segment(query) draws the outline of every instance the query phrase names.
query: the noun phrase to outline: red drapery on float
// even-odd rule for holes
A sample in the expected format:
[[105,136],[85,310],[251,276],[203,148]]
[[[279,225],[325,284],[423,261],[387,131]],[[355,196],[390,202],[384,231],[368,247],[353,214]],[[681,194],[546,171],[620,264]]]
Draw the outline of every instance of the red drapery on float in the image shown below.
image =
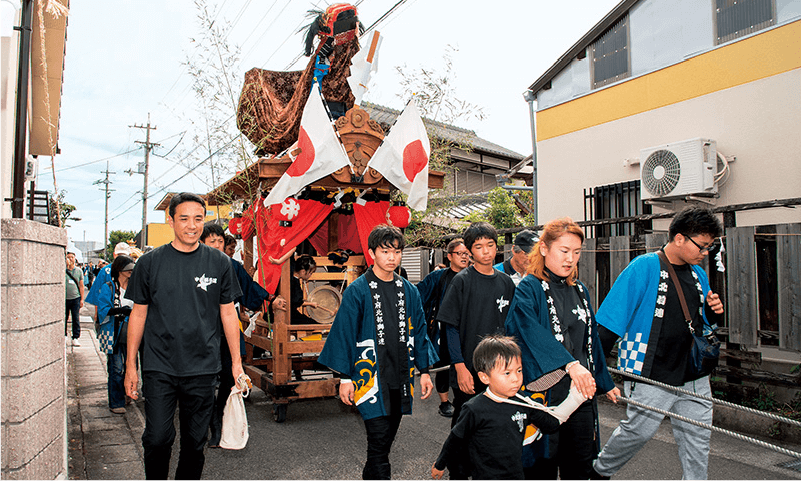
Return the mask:
[[373,228],[378,225],[387,223],[387,212],[389,208],[389,202],[387,201],[361,203],[358,201],[353,204],[354,213],[359,234],[361,244],[367,265],[372,265],[374,261],[369,254],[367,240],[370,233]]
[[[281,266],[270,262],[268,257],[279,258],[308,239],[320,255],[326,255],[328,247],[328,216],[333,210],[333,205],[311,200],[298,200],[290,198],[281,204],[275,204],[266,209],[261,201],[255,202],[236,224],[244,240],[258,235],[258,250],[259,282],[269,293],[274,293],[280,280]],[[368,252],[367,239],[374,226],[387,223],[388,201],[353,203],[354,216],[339,215],[339,239],[338,248],[350,249],[358,253],[364,253],[367,264],[372,265],[373,261]],[[289,225],[281,225],[281,221],[289,221]]]
[[[337,249],[348,249],[356,253],[361,253],[362,249],[357,227],[355,215],[348,215],[340,214],[338,217],[338,236]],[[329,220],[325,220],[319,227],[312,236],[308,239],[316,251],[323,257],[327,254],[329,247]]]
[[[280,204],[275,204],[265,209],[261,201],[255,202],[251,209],[242,216],[246,219],[252,219],[258,239],[259,269],[259,282],[269,293],[274,293],[280,280],[281,266],[270,262],[268,257],[279,258],[308,238],[313,232],[333,210],[333,206],[310,200],[298,200],[291,198]],[[247,229],[247,221],[243,221],[243,239],[252,236],[254,229]],[[283,226],[278,223],[282,220],[287,220],[292,224]]]

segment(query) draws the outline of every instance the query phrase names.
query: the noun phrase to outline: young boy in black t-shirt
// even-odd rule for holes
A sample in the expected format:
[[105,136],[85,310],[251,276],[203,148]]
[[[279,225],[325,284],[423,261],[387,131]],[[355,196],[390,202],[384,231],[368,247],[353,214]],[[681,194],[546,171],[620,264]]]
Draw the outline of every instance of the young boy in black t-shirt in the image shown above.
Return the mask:
[[463,237],[465,246],[470,252],[474,264],[460,271],[453,279],[444,296],[437,315],[437,319],[445,329],[449,354],[451,361],[451,386],[454,392],[452,426],[454,426],[464,403],[475,395],[481,386],[472,362],[473,352],[482,337],[495,334],[505,334],[505,321],[509,306],[515,293],[515,286],[510,277],[492,267],[497,251],[497,232],[493,226],[485,222],[478,222],[470,225],[465,231]]
[[470,472],[473,479],[523,479],[522,448],[525,440],[532,437],[536,428],[547,434],[553,433],[585,399],[575,388],[571,387],[569,397],[557,407],[544,407],[519,393],[523,380],[520,348],[512,337],[496,335],[485,337],[477,346],[473,355],[473,364],[482,383],[488,386],[483,395],[475,396],[463,405],[460,416],[447,439],[437,460],[432,467],[432,479],[441,479],[446,468],[463,462],[465,449],[470,464],[465,472]]

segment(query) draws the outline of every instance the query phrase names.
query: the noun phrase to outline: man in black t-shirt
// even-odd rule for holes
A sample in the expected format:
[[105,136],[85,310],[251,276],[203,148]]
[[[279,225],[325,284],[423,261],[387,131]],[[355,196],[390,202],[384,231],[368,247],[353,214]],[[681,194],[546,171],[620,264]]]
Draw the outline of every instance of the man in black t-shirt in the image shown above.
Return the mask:
[[[445,325],[452,370],[455,375],[451,376],[454,394],[452,426],[456,423],[463,404],[475,395],[482,385],[472,364],[473,352],[483,336],[494,334],[503,334],[508,307],[514,295],[515,286],[510,277],[493,268],[493,262],[496,254],[497,233],[491,225],[485,222],[470,224],[463,235],[464,243],[471,253],[474,264],[458,273],[454,278],[444,297],[437,316],[438,320]],[[453,479],[461,479],[462,473],[456,473],[451,469]]]
[[[462,270],[468,266],[470,253],[460,237],[449,242],[447,249],[447,256],[450,266],[443,269],[438,269],[432,272],[416,285],[422,300],[428,326],[429,339],[438,350],[440,361],[433,367],[437,368],[450,365],[450,360],[445,332],[437,320],[437,314],[449,286],[454,277]],[[445,417],[453,417],[454,409],[448,397],[448,392],[450,388],[450,370],[436,372],[435,385],[441,401],[438,410],[439,414]]]
[[[707,275],[699,265],[712,249],[717,249],[722,229],[720,222],[708,208],[688,207],[676,215],[669,228],[669,240],[660,253],[650,253],[639,256],[618,276],[596,315],[599,326],[599,336],[605,352],[609,353],[618,338],[622,338],[618,348],[618,369],[707,397],[711,397],[709,376],[692,375],[687,368],[687,360],[693,341],[693,333],[704,334],[721,318],[724,308],[718,296],[710,290]],[[613,433],[595,461],[594,468],[598,476],[612,476],[653,436],[664,416],[629,405],[627,417]],[[707,424],[712,424],[713,406],[712,401],[647,383],[624,381],[624,390],[632,400]],[[707,479],[710,430],[672,419],[683,471],[683,479]],[[683,293],[691,319],[686,319],[678,296]],[[671,270],[675,273],[681,292],[674,286]]]
[[145,399],[145,431],[142,437],[146,478],[151,479],[167,479],[172,445],[175,437],[174,416],[178,405],[181,430],[181,448],[175,478],[180,479],[200,479],[205,459],[203,450],[213,407],[216,376],[221,367],[220,356],[221,331],[225,331],[225,337],[232,359],[232,375],[236,380],[243,372],[239,351],[239,326],[233,300],[242,295],[230,261],[224,253],[200,243],[206,210],[204,200],[195,194],[182,193],[174,196],[170,201],[168,222],[174,231],[175,239],[143,256],[137,262],[125,296],[135,303],[129,319],[125,384],[127,396],[138,399],[138,380],[136,355],[142,343],[142,370]]

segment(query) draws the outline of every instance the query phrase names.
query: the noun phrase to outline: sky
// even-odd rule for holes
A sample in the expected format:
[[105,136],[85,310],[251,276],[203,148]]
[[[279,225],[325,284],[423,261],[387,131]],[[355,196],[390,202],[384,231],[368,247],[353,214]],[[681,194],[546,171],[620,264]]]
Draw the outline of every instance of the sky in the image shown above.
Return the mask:
[[[136,173],[137,164],[144,161],[145,130],[130,126],[152,124],[151,141],[160,144],[150,157],[147,222],[164,222],[163,212],[152,210],[167,192],[188,191],[204,194],[225,178],[212,182],[208,168],[196,167],[208,155],[208,145],[198,149],[191,134],[200,103],[192,91],[187,61],[203,67],[195,40],[203,36],[195,0],[83,0],[71,2],[68,20],[59,139],[60,154],[53,159],[57,189],[65,191],[65,201],[76,206],[73,216],[82,220],[69,222],[68,233],[72,241],[104,241],[104,218],[104,172],[108,164],[110,186],[108,230],[141,230],[143,176]],[[480,137],[527,156],[532,151],[529,109],[521,94],[617,4],[619,0],[503,0],[495,2],[427,0],[406,0],[375,27],[384,36],[379,55],[379,68],[363,100],[401,110],[408,99],[402,98],[397,66],[408,72],[423,68],[442,71],[443,56],[451,45],[454,49],[452,82],[458,98],[483,108],[486,118],[460,121],[457,126],[474,130]],[[306,10],[326,7],[326,0],[206,0],[209,13],[224,32],[226,43],[240,51],[240,60],[233,74],[240,84],[231,86],[238,99],[244,72],[254,67],[272,70],[302,70],[308,62],[307,56],[293,62],[302,51],[304,35],[298,29],[307,24]],[[393,7],[399,0],[356,0],[361,22],[368,27]],[[54,175],[49,158],[40,160],[37,189],[53,190]]]

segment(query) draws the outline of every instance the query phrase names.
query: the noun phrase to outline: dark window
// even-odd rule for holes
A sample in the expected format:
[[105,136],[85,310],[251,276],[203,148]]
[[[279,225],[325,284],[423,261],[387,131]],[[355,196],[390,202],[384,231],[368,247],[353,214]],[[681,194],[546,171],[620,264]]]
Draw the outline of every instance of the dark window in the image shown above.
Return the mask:
[[592,74],[593,88],[598,88],[630,76],[628,40],[628,15],[626,15],[597,39],[593,43],[591,47],[592,57]]
[[720,44],[755,32],[775,24],[775,0],[715,0],[716,10],[716,44]]
[[[651,213],[651,206],[642,202],[640,195],[640,181],[629,181],[620,183],[584,189],[585,209],[585,220],[597,220],[622,218]],[[587,237],[602,237],[632,235],[637,234],[634,223],[629,221],[620,223],[600,225],[588,228]],[[641,222],[641,228],[645,230],[651,230],[651,221]]]

